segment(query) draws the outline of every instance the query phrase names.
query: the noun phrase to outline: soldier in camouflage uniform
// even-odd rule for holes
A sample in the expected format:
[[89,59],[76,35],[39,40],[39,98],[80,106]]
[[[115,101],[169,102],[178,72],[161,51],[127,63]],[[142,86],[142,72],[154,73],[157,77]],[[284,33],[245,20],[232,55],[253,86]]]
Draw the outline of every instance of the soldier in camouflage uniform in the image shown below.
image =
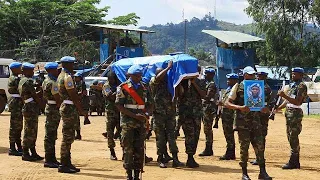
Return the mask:
[[226,102],[229,95],[233,86],[237,83],[238,83],[239,77],[237,74],[227,74],[226,76],[227,80],[227,84],[228,86],[222,96],[222,102],[218,102],[220,106],[223,106],[222,111],[222,116],[221,114],[223,130],[224,134],[227,144],[226,148],[227,148],[226,152],[223,156],[218,159],[223,160],[234,160],[236,159],[235,154],[235,142],[233,126],[234,118],[234,110],[225,107]]
[[100,86],[98,81],[96,79],[90,87],[90,90],[89,90],[91,98],[90,101],[90,116],[94,110],[97,112],[98,116],[102,115],[102,112],[104,108],[103,106],[104,102],[103,101],[102,86]]
[[304,71],[302,68],[292,68],[292,83],[288,86],[290,87],[288,95],[285,94],[284,91],[279,91],[278,95],[286,100],[278,109],[279,110],[286,107],[286,112],[285,112],[287,131],[287,136],[291,149],[291,155],[290,159],[288,163],[281,168],[286,169],[300,169],[300,162],[299,158],[300,152],[299,135],[302,130],[302,124],[303,112],[301,108],[302,103],[306,100],[307,96],[307,87],[304,82],[302,82]]
[[[27,161],[33,161],[42,160],[43,158],[38,155],[35,148],[36,144],[38,128],[39,107],[43,107],[42,101],[35,90],[34,86],[34,82],[32,78],[34,73],[33,71],[35,66],[29,63],[24,63],[22,66],[24,77],[20,80],[18,88],[20,96],[24,102],[24,105],[22,111],[24,118],[24,130],[23,145],[23,149],[22,160]],[[30,157],[29,150],[32,152]]]
[[[270,106],[271,96],[272,91],[270,87],[266,82],[268,73],[264,72],[258,72],[257,74],[257,78],[258,80],[262,80],[264,81],[264,85],[265,101],[265,107],[268,107],[270,110]],[[264,138],[263,140],[264,146],[265,148],[266,142],[266,137],[268,132],[269,114],[265,113],[264,113],[259,112],[257,113],[260,118],[260,120],[262,128],[262,134]],[[258,164],[256,160],[255,160],[250,163],[253,165],[258,165]]]
[[116,89],[118,85],[118,81],[116,76],[113,72],[108,74],[108,81],[104,84],[103,89],[103,93],[105,96],[105,101],[106,121],[107,133],[108,147],[110,150],[110,159],[113,160],[117,160],[117,159],[114,148],[115,148],[114,133],[115,128],[119,126],[120,122],[120,113],[118,109],[117,109],[115,105],[116,93]]
[[[236,115],[235,119],[237,127],[240,146],[240,156],[241,162],[239,163],[242,168],[242,180],[248,180],[250,179],[247,172],[248,151],[250,143],[251,142],[254,148],[258,163],[260,168],[259,179],[269,180],[272,179],[266,172],[264,155],[264,150],[263,137],[261,129],[261,125],[259,117],[256,112],[251,112],[249,107],[244,105],[244,83],[243,81],[239,84],[234,85],[229,95],[228,99],[226,103],[226,107],[232,109],[236,110]],[[244,76],[244,80],[255,80],[255,71],[252,67],[248,66],[248,67],[244,68],[243,72]],[[264,113],[268,113],[269,109],[266,107],[261,110]]]
[[44,67],[48,73],[47,78],[43,82],[42,86],[44,99],[46,100],[45,115],[46,115],[45,128],[45,137],[44,141],[45,155],[45,160],[44,167],[55,168],[59,168],[57,167],[61,164],[56,160],[55,145],[57,138],[57,130],[59,126],[61,115],[60,117],[59,109],[61,104],[61,100],[59,95],[59,91],[57,82],[57,78],[59,74],[57,68],[58,64],[54,62],[47,62]]
[[57,81],[59,89],[59,94],[61,98],[62,103],[59,109],[63,124],[62,127],[62,134],[63,134],[61,146],[61,164],[58,169],[58,172],[65,173],[73,173],[80,172],[80,169],[76,168],[71,162],[71,146],[74,141],[75,135],[75,125],[77,122],[79,114],[84,114],[81,105],[79,98],[72,75],[75,58],[70,56],[66,56],[60,59],[63,69],[58,77]]
[[[9,110],[11,112],[10,117],[10,122],[9,139],[10,147],[8,153],[9,155],[20,156],[22,155],[21,137],[21,133],[23,126],[23,119],[22,110],[23,102],[19,93],[18,88],[21,72],[21,66],[22,64],[18,62],[14,62],[9,65],[9,66],[12,72],[11,76],[9,77],[8,84],[8,91],[11,95],[8,102]],[[15,145],[17,145],[17,150],[15,146]]]
[[212,156],[213,154],[213,130],[212,132],[213,125],[213,121],[215,117],[217,109],[217,99],[218,89],[214,81],[215,71],[214,69],[210,68],[205,70],[205,75],[206,91],[206,95],[203,99],[202,103],[203,105],[203,117],[202,122],[203,120],[204,133],[206,137],[206,145],[205,149],[201,154],[200,152],[199,156]]
[[[118,86],[116,95],[116,99],[115,103],[117,107],[121,113],[121,125],[122,129],[121,140],[125,156],[124,157],[124,163],[123,165],[126,170],[127,176],[127,180],[132,180],[132,170],[134,170],[134,179],[139,180],[140,173],[143,168],[144,152],[144,141],[146,137],[146,124],[148,123],[148,119],[145,114],[147,110],[151,105],[147,90],[141,81],[142,77],[143,67],[138,65],[134,65],[129,68],[128,73],[130,77],[127,81]],[[141,99],[140,106],[135,99]],[[133,91],[137,93],[134,96]],[[131,91],[130,95],[128,91]]]
[[151,79],[150,84],[152,95],[154,102],[154,109],[153,113],[154,121],[154,130],[156,135],[156,139],[158,159],[159,167],[162,168],[167,168],[164,156],[167,151],[167,142],[168,142],[170,150],[173,156],[173,162],[172,167],[180,167],[185,165],[178,160],[178,148],[177,146],[174,131],[175,133],[175,107],[176,109],[175,103],[172,102],[172,96],[168,90],[167,85],[167,73],[171,68],[174,62],[170,61],[168,64],[167,68],[163,69],[157,69],[156,76]]
[[201,128],[202,108],[202,99],[206,94],[206,85],[204,80],[201,80],[195,77],[183,80],[177,88],[177,95],[179,99],[179,105],[178,103],[179,110],[179,114],[185,136],[185,140],[186,152],[188,155],[188,159],[186,165],[187,167],[192,168],[199,167],[199,164],[195,161],[193,156],[196,152],[197,147]]

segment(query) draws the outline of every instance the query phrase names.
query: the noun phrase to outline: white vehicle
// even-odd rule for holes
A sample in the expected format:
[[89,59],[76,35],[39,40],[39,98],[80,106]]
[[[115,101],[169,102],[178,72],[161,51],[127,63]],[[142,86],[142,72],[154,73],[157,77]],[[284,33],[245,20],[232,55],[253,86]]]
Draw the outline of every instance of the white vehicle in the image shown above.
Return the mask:
[[9,67],[10,63],[14,62],[14,60],[10,59],[8,59],[0,58],[0,114],[4,111],[9,95],[7,87],[8,79],[10,76],[10,71]]
[[86,83],[86,89],[89,96],[89,93],[90,85],[92,85],[92,84],[96,79],[99,83],[99,81],[103,81],[105,82],[109,79],[106,77],[101,77],[91,76],[87,76],[89,77],[84,77],[85,85]]

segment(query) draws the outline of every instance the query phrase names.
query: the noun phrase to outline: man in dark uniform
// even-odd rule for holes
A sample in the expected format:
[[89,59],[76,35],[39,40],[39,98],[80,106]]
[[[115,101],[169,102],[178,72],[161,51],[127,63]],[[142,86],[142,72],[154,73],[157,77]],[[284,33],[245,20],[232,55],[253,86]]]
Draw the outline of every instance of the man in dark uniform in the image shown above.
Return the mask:
[[[258,80],[262,80],[264,81],[264,85],[265,101],[265,107],[268,107],[270,110],[270,106],[271,96],[272,91],[270,87],[266,82],[268,73],[262,71],[257,73],[257,78]],[[259,112],[257,113],[260,118],[261,125],[262,127],[262,134],[264,138],[263,140],[264,146],[265,149],[266,141],[266,137],[268,133],[268,132],[269,114]],[[258,165],[257,161],[255,160],[250,163],[253,165]]]
[[132,65],[128,70],[128,74],[130,77],[127,81],[118,86],[117,91],[115,104],[121,113],[121,126],[122,130],[121,139],[125,156],[124,157],[124,163],[123,165],[126,170],[128,180],[132,180],[132,170],[134,170],[134,180],[139,180],[140,173],[143,168],[144,152],[144,143],[146,136],[146,124],[148,124],[148,119],[145,113],[152,110],[147,109],[151,106],[150,99],[151,99],[147,90],[144,86],[141,81],[142,77],[143,69],[140,65]]
[[[248,151],[250,143],[251,142],[254,148],[258,163],[260,168],[259,179],[269,180],[272,179],[266,172],[264,155],[263,138],[261,129],[261,125],[259,117],[256,112],[252,112],[249,107],[244,105],[244,81],[239,84],[234,85],[229,95],[226,105],[227,108],[236,110],[236,115],[235,119],[238,132],[240,147],[240,154],[241,162],[239,163],[242,168],[242,180],[248,180],[250,179],[247,172]],[[252,67],[248,66],[248,67],[244,68],[243,72],[244,76],[244,80],[254,80],[255,78],[255,71]],[[268,113],[269,109],[266,107],[261,110],[264,113]]]
[[302,82],[303,75],[304,73],[304,69],[298,67],[292,69],[292,84],[290,82],[288,96],[282,90],[278,92],[279,96],[285,99],[285,102],[280,106],[279,106],[278,110],[282,109],[286,106],[285,118],[286,116],[287,136],[288,140],[290,144],[291,150],[291,156],[289,162],[282,167],[284,169],[300,169],[300,159],[299,161],[300,150],[299,135],[302,130],[302,126],[303,112],[301,108],[302,103],[306,100],[307,96],[307,87],[304,82]]
[[45,160],[44,167],[55,168],[59,168],[57,167],[61,164],[56,160],[55,146],[57,138],[57,130],[59,126],[61,115],[60,117],[59,109],[61,104],[61,100],[59,95],[59,91],[57,82],[57,78],[59,74],[58,69],[58,64],[54,62],[47,62],[44,67],[48,73],[47,78],[43,82],[42,86],[44,98],[46,101],[45,113],[46,117],[45,126],[45,137],[44,141],[45,155]]
[[227,148],[226,152],[223,156],[218,159],[223,160],[234,160],[236,159],[235,154],[235,142],[233,126],[234,118],[234,110],[227,108],[225,105],[230,93],[233,86],[237,83],[238,83],[239,77],[237,74],[227,74],[226,76],[227,80],[227,84],[228,86],[222,96],[222,102],[218,102],[220,106],[223,106],[222,111],[222,117],[221,115],[224,135],[227,143]]
[[[8,101],[9,111],[11,112],[10,117],[10,123],[9,138],[10,146],[8,154],[11,155],[17,156],[21,156],[22,154],[21,137],[21,132],[23,128],[23,117],[22,112],[23,102],[20,95],[18,90],[18,86],[20,81],[21,69],[22,64],[19,62],[14,62],[9,65],[9,67],[12,72],[11,76],[9,77],[8,84],[8,92],[9,92],[11,96]],[[15,146],[15,145],[17,145],[17,150]]]

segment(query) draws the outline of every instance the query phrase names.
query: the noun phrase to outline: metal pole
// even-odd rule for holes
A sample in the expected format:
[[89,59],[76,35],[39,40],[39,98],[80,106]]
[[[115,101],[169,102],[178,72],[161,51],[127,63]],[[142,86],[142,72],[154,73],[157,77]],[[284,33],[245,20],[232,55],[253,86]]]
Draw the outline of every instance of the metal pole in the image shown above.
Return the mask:
[[140,32],[140,48],[142,48],[143,41],[142,38],[142,32]]
[[187,19],[185,19],[185,31],[184,36],[185,50],[186,55],[188,53],[187,50]]

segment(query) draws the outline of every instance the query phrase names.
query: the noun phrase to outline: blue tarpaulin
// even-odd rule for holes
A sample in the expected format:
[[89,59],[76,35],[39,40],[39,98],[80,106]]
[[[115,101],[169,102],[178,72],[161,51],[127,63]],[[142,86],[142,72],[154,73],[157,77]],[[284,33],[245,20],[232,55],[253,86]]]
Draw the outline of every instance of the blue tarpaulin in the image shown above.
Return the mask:
[[122,82],[126,81],[127,77],[126,74],[128,69],[134,64],[139,64],[145,68],[143,75],[143,83],[149,83],[150,79],[154,76],[157,68],[166,68],[168,63],[171,59],[173,62],[173,67],[168,71],[167,75],[168,89],[174,97],[174,91],[175,87],[179,84],[184,77],[187,77],[199,75],[197,67],[198,65],[198,60],[195,58],[186,54],[177,54],[179,55],[152,56],[146,57],[132,58],[122,59],[116,62],[111,65],[112,70],[114,71],[120,81]]
[[255,54],[255,49],[229,49],[218,47],[216,51],[217,57],[217,64],[218,68],[231,69],[237,69],[242,68],[247,66],[251,66],[254,64]]
[[100,63],[102,63],[108,58],[109,54],[109,51],[108,53],[109,49],[109,45],[107,44],[100,44]]

